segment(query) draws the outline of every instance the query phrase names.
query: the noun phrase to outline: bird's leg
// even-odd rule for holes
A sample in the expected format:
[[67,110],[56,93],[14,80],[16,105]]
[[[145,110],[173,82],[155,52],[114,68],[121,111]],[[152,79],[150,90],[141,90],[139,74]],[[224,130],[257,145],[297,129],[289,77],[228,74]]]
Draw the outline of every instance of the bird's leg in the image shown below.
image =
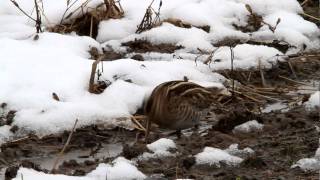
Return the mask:
[[182,130],[178,130],[174,133],[176,133],[178,139],[180,139],[182,134],[181,131]]
[[146,128],[145,137],[145,142],[147,143],[150,130],[151,122],[149,118],[147,118]]
[[196,125],[192,128],[193,132],[193,134],[198,134],[199,128],[199,124]]

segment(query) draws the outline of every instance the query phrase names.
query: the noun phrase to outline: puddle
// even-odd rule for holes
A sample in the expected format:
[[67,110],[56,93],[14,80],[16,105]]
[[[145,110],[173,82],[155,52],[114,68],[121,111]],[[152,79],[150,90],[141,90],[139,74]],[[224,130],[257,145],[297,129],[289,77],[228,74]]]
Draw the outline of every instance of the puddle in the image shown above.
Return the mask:
[[[122,151],[122,147],[123,148],[121,144],[104,144],[102,148],[97,152],[92,155],[89,155],[93,153],[92,152],[91,150],[74,150],[66,153],[62,156],[57,165],[58,166],[62,164],[65,161],[75,160],[80,163],[84,162],[88,160],[92,161],[96,159],[102,159],[115,157],[119,155]],[[41,168],[48,169],[52,169],[52,168],[57,156],[55,155],[50,155],[52,156],[42,157],[36,157],[21,159],[22,160],[27,160],[35,163],[40,165]]]

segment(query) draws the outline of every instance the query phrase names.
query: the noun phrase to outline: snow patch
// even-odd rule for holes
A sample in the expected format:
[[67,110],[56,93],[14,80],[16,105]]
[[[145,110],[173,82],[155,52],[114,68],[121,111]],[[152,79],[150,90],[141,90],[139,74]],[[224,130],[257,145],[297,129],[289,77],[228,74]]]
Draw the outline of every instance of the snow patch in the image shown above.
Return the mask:
[[162,138],[152,143],[147,145],[147,148],[154,153],[145,152],[139,157],[137,158],[140,160],[147,160],[151,158],[160,158],[172,156],[176,156],[168,150],[176,149],[176,145],[173,140],[164,138]]
[[99,164],[99,165],[96,169],[89,173],[85,176],[81,177],[61,175],[59,174],[46,174],[42,172],[38,172],[32,169],[28,169],[22,167],[18,170],[17,175],[13,180],[29,179],[38,180],[44,180],[42,179],[51,180],[106,180],[104,179],[113,180],[133,180],[131,179],[141,180],[146,178],[146,175],[139,171],[132,162],[122,157],[118,157],[118,158],[114,160],[111,164]]
[[[209,147],[205,147],[203,151],[204,152],[198,153],[200,154],[195,155],[196,159],[196,163],[199,165],[204,165],[215,166],[220,167],[220,162],[223,162],[230,166],[235,166],[241,163],[243,161],[242,157],[245,157],[255,152],[250,148],[246,148],[242,150],[238,150],[238,144],[231,144],[227,149],[223,150],[217,148]],[[242,156],[240,157],[237,156]]]
[[291,166],[291,168],[295,168],[298,167],[305,171],[315,171],[320,170],[320,146],[316,151],[315,156],[311,158],[303,158],[297,161],[295,164]]
[[320,107],[320,91],[318,91],[314,93],[310,96],[309,100],[308,100],[305,104],[307,108],[309,108]]
[[234,127],[233,132],[236,133],[242,132],[247,133],[260,131],[262,130],[264,125],[260,123],[255,120],[250,120],[252,121],[248,121],[240,125]]

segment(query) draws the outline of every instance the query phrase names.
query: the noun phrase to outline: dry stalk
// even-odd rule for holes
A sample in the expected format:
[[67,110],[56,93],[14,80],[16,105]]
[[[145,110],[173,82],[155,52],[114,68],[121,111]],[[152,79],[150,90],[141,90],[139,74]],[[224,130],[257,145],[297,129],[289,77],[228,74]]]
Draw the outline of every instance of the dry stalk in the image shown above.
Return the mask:
[[42,24],[41,19],[41,17],[39,8],[37,0],[34,0],[36,12],[36,19],[37,17],[36,22],[36,29],[37,33],[38,33],[42,32],[41,27],[41,22]]
[[290,69],[295,79],[297,79],[297,76],[293,67],[290,61],[289,60],[287,61]]
[[254,92],[246,92],[257,96],[259,96],[272,101],[281,101],[278,99],[274,98],[264,95]]
[[280,75],[278,77],[288,81],[294,83],[307,86],[311,86],[312,88],[312,85],[305,83],[294,80]]
[[95,77],[97,66],[102,60],[104,57],[105,56],[100,56],[97,60],[93,62],[92,67],[90,78],[89,83],[89,92],[92,93],[97,93],[97,87],[94,83],[95,79]]
[[302,7],[308,3],[310,1],[308,0],[304,0],[301,4]]
[[[68,0],[67,3],[67,7],[64,12],[60,21],[60,25],[61,23],[62,25],[65,18],[65,16],[68,10],[75,5],[76,2],[80,0],[75,0],[70,6],[70,0]],[[66,19],[72,15],[74,13],[70,13],[67,17]]]
[[204,62],[204,64],[208,65],[209,63],[209,66],[212,61],[212,59],[214,55],[220,47],[219,47],[210,52],[209,56],[208,57]]
[[41,25],[41,19],[40,12],[38,4],[36,0],[34,0],[36,11],[36,15],[37,13],[36,19],[35,19],[32,17],[21,8],[18,3],[14,0],[10,0],[13,4],[16,7],[26,16],[30,19],[36,23],[36,25],[35,25],[37,33],[42,32]]
[[93,16],[91,14],[90,27],[90,33],[89,31],[90,37],[92,37],[93,27]]
[[313,16],[309,14],[303,13],[302,14],[302,15],[313,19],[319,21],[320,21],[320,18],[318,17]]
[[275,26],[272,26],[272,25],[268,23],[263,20],[262,16],[261,16],[254,12],[249,4],[246,4],[245,6],[247,10],[250,14],[249,17],[249,21],[255,28],[256,29],[258,30],[262,25],[263,24],[267,25],[270,31],[272,31],[274,33],[278,25],[281,21],[281,20],[282,19],[278,18],[276,23]]
[[124,13],[124,12],[120,3],[120,1],[118,1],[118,7],[116,4],[114,0],[104,0],[105,5],[106,9],[106,18],[117,18],[115,19],[122,17]]
[[[160,2],[159,7],[157,13],[152,7],[152,3],[153,5],[154,0],[152,0],[152,1],[148,7],[147,8],[143,18],[141,22],[138,26],[136,32],[137,33],[141,33],[154,27],[159,24],[160,24],[160,10],[162,6],[162,0],[160,0]],[[156,16],[154,20],[153,19],[153,12]]]
[[244,96],[253,101],[257,103],[264,103],[264,102],[253,97],[243,93],[244,92],[235,91],[237,90],[233,91],[231,89],[232,93],[237,94]]
[[146,131],[145,127],[143,127],[143,126],[137,119],[141,117],[137,116],[139,117],[135,116],[132,116],[131,119],[135,126],[135,128],[141,131],[147,132]]
[[75,130],[76,126],[78,122],[78,119],[76,119],[76,120],[73,127],[71,132],[70,133],[66,142],[63,148],[58,155],[56,159],[50,172],[51,173],[55,170],[58,163],[62,156],[63,156],[64,152],[69,144],[71,140],[71,138]]
[[[230,46],[231,58],[231,75],[232,87],[232,91],[233,92],[234,92],[235,85],[234,80],[234,65],[233,67],[234,63],[234,53],[233,48],[234,47]],[[232,93],[232,95],[235,95],[233,93]]]
[[261,66],[261,62],[259,59],[258,68],[259,69],[262,83],[263,88],[264,87],[266,87],[266,82],[263,71]]

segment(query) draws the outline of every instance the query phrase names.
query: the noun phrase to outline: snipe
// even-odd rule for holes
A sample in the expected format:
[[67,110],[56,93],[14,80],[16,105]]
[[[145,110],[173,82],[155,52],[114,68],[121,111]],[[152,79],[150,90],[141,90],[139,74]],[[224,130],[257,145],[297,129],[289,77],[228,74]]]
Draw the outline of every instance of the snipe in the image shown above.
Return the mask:
[[151,122],[155,123],[161,127],[173,130],[177,130],[178,134],[183,129],[191,128],[199,125],[201,119],[203,119],[207,113],[206,109],[207,110],[210,106],[213,101],[213,99],[216,95],[220,93],[221,89],[217,88],[206,88],[199,85],[195,83],[184,81],[171,81],[160,84],[153,91],[151,95],[145,104],[144,111],[147,116],[146,139],[147,140],[150,130]]

